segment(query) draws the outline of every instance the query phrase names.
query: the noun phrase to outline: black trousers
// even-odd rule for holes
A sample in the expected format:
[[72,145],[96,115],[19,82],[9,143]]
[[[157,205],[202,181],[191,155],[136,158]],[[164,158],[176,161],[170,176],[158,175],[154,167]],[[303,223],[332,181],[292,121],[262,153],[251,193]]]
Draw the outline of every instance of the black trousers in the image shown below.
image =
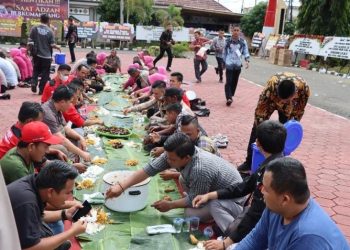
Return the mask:
[[219,57],[216,57],[217,62],[218,66],[217,67],[220,79],[221,80],[223,80],[223,73],[224,63],[223,58]]
[[167,68],[170,68],[172,64],[172,62],[173,56],[172,51],[170,47],[168,48],[164,48],[160,47],[160,53],[157,57],[153,62],[154,66],[156,66],[156,63],[163,57],[165,52],[167,52],[168,60],[167,64]]
[[[252,162],[252,145],[256,140],[257,139],[256,132],[256,125],[254,124],[252,129],[248,145],[247,150],[247,154],[246,161],[250,166]],[[290,119],[282,112],[278,111],[279,118],[279,122],[283,124],[287,122]]]
[[70,54],[72,63],[73,62],[77,61],[76,60],[74,49],[75,47],[75,43],[68,43]]
[[235,94],[239,78],[241,72],[241,68],[237,69],[226,69],[226,79],[225,90],[226,100],[231,99],[232,101],[232,99]]
[[43,58],[36,56],[34,56],[33,59],[33,70],[32,85],[33,85],[37,86],[38,82],[38,78],[40,74],[41,78],[39,85],[39,91],[42,92],[45,86],[45,85],[50,78],[50,70],[52,59]]

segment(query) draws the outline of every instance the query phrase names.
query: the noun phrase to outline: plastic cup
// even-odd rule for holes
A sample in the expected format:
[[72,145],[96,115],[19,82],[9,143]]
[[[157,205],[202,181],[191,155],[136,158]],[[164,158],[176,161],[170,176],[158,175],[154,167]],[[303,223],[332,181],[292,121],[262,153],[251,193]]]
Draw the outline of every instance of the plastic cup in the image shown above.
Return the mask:
[[186,218],[183,223],[183,232],[190,232],[190,228],[191,222],[190,218]]
[[173,225],[175,229],[176,233],[181,233],[183,222],[184,220],[181,218],[175,218],[173,221]]
[[193,231],[197,231],[199,227],[200,218],[198,217],[191,217],[190,220],[190,230]]

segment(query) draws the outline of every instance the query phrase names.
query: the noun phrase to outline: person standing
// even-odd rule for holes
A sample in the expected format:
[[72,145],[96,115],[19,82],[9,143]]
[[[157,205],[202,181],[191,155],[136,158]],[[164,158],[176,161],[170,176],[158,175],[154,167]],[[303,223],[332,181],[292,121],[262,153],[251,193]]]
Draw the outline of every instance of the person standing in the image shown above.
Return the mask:
[[236,89],[241,71],[242,65],[241,57],[243,56],[246,62],[246,70],[249,66],[249,60],[250,56],[249,54],[247,42],[242,38],[240,38],[240,28],[238,25],[234,25],[231,30],[232,36],[231,38],[227,40],[224,50],[224,54],[223,59],[225,64],[226,70],[226,82],[225,86],[226,104],[229,107],[232,103],[232,99],[235,94]]
[[40,24],[32,28],[30,32],[29,39],[29,43],[28,43],[31,47],[31,53],[33,57],[33,76],[31,84],[31,89],[33,93],[37,93],[38,76],[41,75],[41,79],[39,85],[39,95],[42,95],[45,85],[50,77],[50,70],[52,59],[52,49],[54,48],[61,52],[60,47],[55,44],[54,39],[54,35],[52,29],[49,27],[50,23],[50,17],[46,14],[42,14],[40,17]]
[[255,112],[255,118],[247,149],[247,154],[245,162],[238,166],[238,170],[241,172],[245,172],[251,170],[252,154],[252,150],[251,146],[256,140],[256,129],[259,124],[266,120],[269,120],[274,111],[278,110],[279,120],[283,124],[292,119],[300,121],[304,113],[307,102],[310,95],[310,90],[305,80],[301,77],[294,74],[294,73],[285,72],[273,75],[268,81],[264,89],[260,95],[258,103]]
[[68,43],[71,59],[71,63],[74,63],[76,60],[74,49],[76,44],[78,40],[78,33],[77,26],[74,25],[74,21],[72,17],[69,17],[68,22],[69,26],[68,27],[68,31],[65,38]]
[[217,62],[217,67],[215,67],[216,74],[219,74],[219,83],[223,83],[223,71],[224,67],[223,54],[226,43],[226,41],[224,35],[225,34],[224,30],[219,30],[218,36],[213,39],[213,44],[212,44],[214,49]]
[[[190,47],[194,52],[195,53],[194,62],[195,76],[197,80],[196,83],[201,83],[201,77],[206,71],[208,67],[208,64],[206,60],[207,56],[206,52],[202,53],[202,55],[197,54],[203,46],[208,43],[210,43],[210,40],[204,37],[202,37],[202,35],[200,31],[196,31],[195,30],[194,35],[195,40],[191,43]],[[200,69],[200,64],[202,67],[201,71]]]
[[171,70],[170,66],[171,67],[173,56],[171,46],[176,43],[175,42],[172,37],[172,30],[173,28],[171,24],[168,24],[165,31],[162,32],[160,39],[160,53],[157,57],[153,62],[154,66],[156,66],[156,64],[164,55],[165,51],[167,52],[168,60],[166,70],[170,72]]

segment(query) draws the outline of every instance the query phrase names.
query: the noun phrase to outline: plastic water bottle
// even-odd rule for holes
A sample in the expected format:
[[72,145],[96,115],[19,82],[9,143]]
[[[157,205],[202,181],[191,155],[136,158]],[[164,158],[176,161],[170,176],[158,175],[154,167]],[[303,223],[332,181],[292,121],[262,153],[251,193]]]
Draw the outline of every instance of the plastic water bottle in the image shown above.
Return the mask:
[[208,239],[210,239],[214,234],[214,232],[211,226],[207,226],[209,227],[206,227],[203,231],[204,236]]

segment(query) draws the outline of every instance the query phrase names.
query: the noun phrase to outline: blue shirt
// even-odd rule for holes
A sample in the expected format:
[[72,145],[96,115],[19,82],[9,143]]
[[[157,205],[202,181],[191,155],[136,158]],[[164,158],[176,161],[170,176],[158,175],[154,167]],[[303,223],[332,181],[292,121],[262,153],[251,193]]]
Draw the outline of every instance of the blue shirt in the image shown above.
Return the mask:
[[237,41],[231,38],[229,38],[226,42],[226,44],[224,50],[223,58],[227,69],[236,69],[241,68],[242,64],[241,59],[242,55],[246,61],[249,60],[250,54],[249,56],[248,46],[245,40],[241,38],[240,37]]
[[349,245],[344,236],[333,221],[331,219],[313,199],[310,199],[308,206],[288,225],[283,225],[283,217],[266,209],[263,213],[262,217],[256,226],[238,245],[234,250],[245,250],[249,249],[254,250],[264,249],[275,250],[326,250],[346,250],[350,249]]

